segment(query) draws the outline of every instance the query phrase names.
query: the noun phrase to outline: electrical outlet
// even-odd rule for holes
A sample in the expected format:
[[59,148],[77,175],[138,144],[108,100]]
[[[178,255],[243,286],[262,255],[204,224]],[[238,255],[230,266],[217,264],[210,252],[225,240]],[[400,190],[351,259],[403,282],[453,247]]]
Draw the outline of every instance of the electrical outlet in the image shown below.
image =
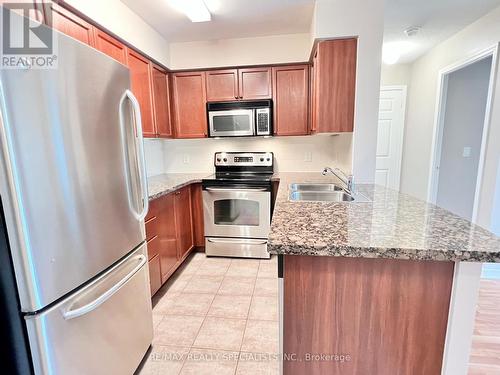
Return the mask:
[[304,155],[304,162],[312,162],[312,152],[305,152]]
[[190,163],[190,159],[189,154],[183,154],[183,162],[184,164],[188,164]]

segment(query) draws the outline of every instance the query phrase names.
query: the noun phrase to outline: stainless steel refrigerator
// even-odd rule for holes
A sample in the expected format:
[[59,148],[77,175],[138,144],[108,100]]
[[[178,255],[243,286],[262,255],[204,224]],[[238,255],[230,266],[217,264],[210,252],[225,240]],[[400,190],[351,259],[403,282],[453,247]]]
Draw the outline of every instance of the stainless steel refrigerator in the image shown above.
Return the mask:
[[27,364],[37,374],[133,374],[151,343],[153,333],[144,219],[148,209],[148,199],[139,105],[130,91],[129,71],[126,67],[101,53],[60,33],[58,37],[58,69],[28,69],[0,70],[0,193],[1,197],[0,258],[2,270],[2,319],[9,321],[2,329],[8,331],[12,354],[19,366]]

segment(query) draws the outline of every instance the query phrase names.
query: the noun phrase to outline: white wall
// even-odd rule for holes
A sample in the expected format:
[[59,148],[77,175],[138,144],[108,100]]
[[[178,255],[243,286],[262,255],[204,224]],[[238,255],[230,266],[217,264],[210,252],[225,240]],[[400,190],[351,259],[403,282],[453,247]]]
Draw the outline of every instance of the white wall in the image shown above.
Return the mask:
[[[422,199],[427,199],[427,191],[429,179],[429,174],[437,90],[438,74],[441,69],[460,61],[496,44],[500,41],[500,9],[499,7],[434,48],[413,64],[409,99],[402,168],[402,181],[401,190]],[[500,83],[497,75],[496,90],[492,104],[491,123],[487,146],[487,155],[485,163],[478,215],[478,223],[486,227],[490,226],[493,204],[498,176],[500,153],[500,95],[498,91]]]
[[175,43],[170,43],[171,69],[180,69],[203,68],[244,65],[252,65],[308,61],[310,50],[310,38],[309,34],[290,34],[286,35],[279,35],[249,38],[226,39],[210,41]]
[[173,173],[183,173],[198,172],[209,173],[213,172],[213,157],[215,152],[222,151],[272,151],[275,155],[276,164],[275,169],[279,171],[321,171],[324,166],[338,166],[348,171],[350,167],[350,158],[345,157],[349,152],[352,137],[348,134],[339,136],[327,135],[321,135],[294,137],[251,138],[231,139],[153,140],[146,140],[146,151],[148,175],[153,175],[164,172]]
[[[441,154],[438,190],[436,204],[468,220],[472,220],[482,136],[492,60],[490,57],[451,73],[448,77]],[[464,147],[471,147],[470,156],[463,156]]]
[[392,65],[382,64],[381,75],[381,86],[401,85],[405,85],[409,87],[411,79],[411,64],[396,64]]
[[381,61],[384,22],[384,0],[352,0],[348,1],[338,0],[317,0],[315,4],[315,11],[313,19],[312,32],[314,38],[343,37],[358,36],[358,53],[355,118],[353,146],[353,173],[359,182],[373,182],[375,174],[378,113],[380,83]]
[[119,0],[66,0],[67,3],[110,31],[114,33],[123,39],[166,66],[170,68],[169,49],[168,41],[150,26],[140,17]]

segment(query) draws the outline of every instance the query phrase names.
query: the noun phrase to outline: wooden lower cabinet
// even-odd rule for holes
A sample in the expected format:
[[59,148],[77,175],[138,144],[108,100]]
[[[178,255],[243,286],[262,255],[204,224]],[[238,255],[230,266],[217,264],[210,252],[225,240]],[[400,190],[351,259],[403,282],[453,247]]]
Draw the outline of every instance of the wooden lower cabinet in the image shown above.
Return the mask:
[[166,281],[174,271],[179,259],[177,253],[177,244],[178,242],[176,230],[176,218],[174,214],[175,204],[175,196],[171,194],[158,198],[159,204],[158,210],[159,226],[159,247],[162,284]]
[[[151,290],[153,295],[168,279],[182,263],[194,247],[193,232],[199,230],[198,226],[203,225],[203,221],[199,221],[202,216],[202,212],[193,214],[192,209],[192,187],[189,185],[176,191],[151,201],[148,215],[145,223],[150,269]],[[196,222],[192,219],[196,216]],[[200,198],[201,196],[201,185],[200,187]]]
[[201,183],[191,185],[192,210],[193,232],[193,236],[194,246],[198,248],[205,248],[204,225],[203,209],[202,188]]
[[178,256],[182,261],[193,247],[193,233],[192,226],[191,203],[191,190],[190,186],[182,188],[175,192],[175,210],[176,226],[178,242]]
[[283,264],[284,274],[284,314],[283,341],[285,357],[283,365],[285,375],[321,374],[356,375],[363,374],[384,375],[388,374],[411,375],[418,374],[437,375],[441,373],[454,268],[454,262],[305,256],[284,256]]
[[160,269],[160,260],[159,255],[156,255],[156,256],[149,260],[149,267],[150,285],[151,295],[154,295],[160,288],[162,284]]

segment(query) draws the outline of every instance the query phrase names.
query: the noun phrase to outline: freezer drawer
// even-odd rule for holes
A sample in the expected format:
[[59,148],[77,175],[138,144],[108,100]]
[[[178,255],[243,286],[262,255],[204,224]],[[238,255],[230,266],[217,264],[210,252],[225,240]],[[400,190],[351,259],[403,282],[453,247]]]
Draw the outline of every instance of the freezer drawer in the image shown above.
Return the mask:
[[146,246],[141,247],[95,281],[44,312],[26,318],[29,339],[36,374],[94,374],[117,375],[132,374],[136,369],[152,341],[153,334],[150,289],[149,291],[148,260]]

